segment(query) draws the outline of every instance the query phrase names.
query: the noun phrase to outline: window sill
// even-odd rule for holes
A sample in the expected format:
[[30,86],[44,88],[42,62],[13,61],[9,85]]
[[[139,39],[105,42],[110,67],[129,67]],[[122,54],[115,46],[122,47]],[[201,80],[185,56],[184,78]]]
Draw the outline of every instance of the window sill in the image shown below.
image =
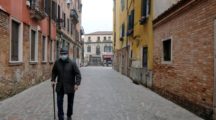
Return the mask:
[[53,64],[55,62],[51,61],[50,60],[49,64]]
[[148,17],[144,16],[143,15],[139,21],[141,26],[142,25],[145,24],[147,21]]
[[129,36],[133,34],[133,29],[129,29],[127,33],[127,36]]
[[9,61],[9,65],[14,66],[22,65],[24,63],[20,61]]
[[30,65],[34,65],[38,63],[37,61],[30,61],[30,63],[29,61]]
[[43,61],[40,63],[45,64],[47,63],[47,61]]
[[173,61],[162,61],[162,64],[168,64],[168,65],[173,63],[171,62]]

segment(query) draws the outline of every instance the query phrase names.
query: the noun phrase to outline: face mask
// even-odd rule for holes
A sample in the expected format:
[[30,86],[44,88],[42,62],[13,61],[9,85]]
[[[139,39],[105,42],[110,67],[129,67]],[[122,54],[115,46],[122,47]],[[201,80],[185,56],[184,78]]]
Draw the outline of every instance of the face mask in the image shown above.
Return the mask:
[[68,55],[61,55],[60,58],[61,59],[64,61],[68,58]]

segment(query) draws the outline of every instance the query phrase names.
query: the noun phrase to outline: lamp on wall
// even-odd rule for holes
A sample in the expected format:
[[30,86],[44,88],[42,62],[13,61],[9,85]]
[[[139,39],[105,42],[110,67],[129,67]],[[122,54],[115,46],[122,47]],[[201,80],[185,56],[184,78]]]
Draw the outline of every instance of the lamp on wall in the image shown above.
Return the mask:
[[71,1],[72,0],[66,0],[66,3],[68,7],[70,7]]
[[26,1],[26,5],[29,9],[30,7],[30,1],[28,0]]

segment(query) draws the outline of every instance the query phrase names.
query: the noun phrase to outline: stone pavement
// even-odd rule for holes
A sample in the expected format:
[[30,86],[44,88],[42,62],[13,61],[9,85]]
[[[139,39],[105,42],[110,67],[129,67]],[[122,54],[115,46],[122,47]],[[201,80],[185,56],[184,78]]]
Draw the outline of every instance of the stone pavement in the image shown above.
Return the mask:
[[[156,94],[148,89],[138,85],[133,84],[131,80],[108,67],[86,67],[81,69],[83,79],[81,85],[79,89],[76,93],[74,111],[73,120],[202,120],[202,119],[184,109],[165,99]],[[52,99],[52,91],[51,86],[49,81],[46,81],[23,92],[15,96],[0,102],[0,120],[53,120]],[[65,101],[66,104],[66,98]],[[66,106],[65,109],[66,112]]]

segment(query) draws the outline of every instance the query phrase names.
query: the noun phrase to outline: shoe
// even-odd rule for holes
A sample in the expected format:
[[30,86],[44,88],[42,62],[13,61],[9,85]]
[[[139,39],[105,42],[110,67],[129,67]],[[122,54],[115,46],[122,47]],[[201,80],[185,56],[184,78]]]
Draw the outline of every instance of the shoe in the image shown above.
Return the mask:
[[72,117],[67,117],[67,120],[72,120]]

